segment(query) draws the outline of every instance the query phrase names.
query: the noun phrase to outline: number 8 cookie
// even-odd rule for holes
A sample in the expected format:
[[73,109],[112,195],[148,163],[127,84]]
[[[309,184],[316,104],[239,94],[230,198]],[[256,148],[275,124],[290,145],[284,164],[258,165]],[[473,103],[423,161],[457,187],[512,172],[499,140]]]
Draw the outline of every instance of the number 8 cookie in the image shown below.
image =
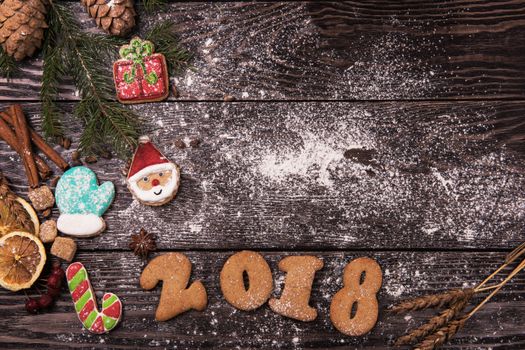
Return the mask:
[[68,285],[75,307],[77,315],[83,326],[91,332],[97,334],[101,334],[109,332],[119,323],[122,313],[122,304],[118,296],[112,293],[105,293],[103,297],[102,311],[98,311],[94,292],[88,277],[87,271],[82,263],[76,262],[68,266],[66,272],[66,276]]
[[[343,288],[336,293],[333,298],[330,307],[330,317],[333,324],[341,333],[350,336],[360,336],[365,334],[371,330],[377,322],[378,314],[378,303],[376,294],[381,287],[382,281],[382,272],[380,266],[375,260],[366,257],[362,257],[352,261],[344,268],[343,277]],[[355,314],[351,313],[354,308]]]

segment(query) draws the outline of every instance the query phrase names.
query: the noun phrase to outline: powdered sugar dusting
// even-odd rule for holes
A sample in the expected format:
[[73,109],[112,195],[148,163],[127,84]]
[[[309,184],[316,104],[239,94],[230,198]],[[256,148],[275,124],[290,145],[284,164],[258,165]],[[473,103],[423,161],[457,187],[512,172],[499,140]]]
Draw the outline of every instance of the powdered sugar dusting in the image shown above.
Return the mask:
[[[182,42],[196,52],[192,64],[196,70],[187,70],[173,79],[179,89],[180,97],[184,99],[211,99],[231,95],[239,99],[303,99],[311,94],[317,98],[338,99],[342,98],[359,99],[389,99],[428,96],[439,88],[432,81],[441,79],[442,68],[417,58],[421,56],[433,56],[438,50],[434,42],[424,41],[406,33],[407,27],[412,31],[421,30],[417,23],[404,23],[392,17],[389,24],[398,29],[387,34],[365,35],[353,35],[349,38],[331,38],[332,33],[323,31],[325,19],[316,18],[322,11],[316,8],[324,5],[310,5],[306,3],[290,3],[286,4],[259,4],[250,11],[243,11],[233,4],[221,4],[219,9],[196,5],[190,8],[198,13],[200,21],[195,25],[195,12],[188,11],[186,17],[181,16],[180,34]],[[337,49],[325,43],[330,40],[347,41],[351,40],[353,49]],[[252,21],[253,11],[270,20]],[[158,20],[166,18],[168,13],[161,13]]]
[[[475,105],[466,105],[456,109],[447,104],[443,114],[424,114],[425,107],[400,105],[385,103],[372,108],[365,104],[327,103],[278,103],[257,105],[210,103],[198,105],[168,104],[154,107],[146,118],[156,126],[161,119],[165,128],[152,130],[157,143],[170,159],[180,164],[182,169],[182,186],[177,199],[166,207],[151,209],[133,204],[117,216],[133,231],[138,231],[140,223],[144,223],[163,236],[166,245],[210,246],[210,239],[219,247],[239,246],[240,242],[254,248],[277,247],[332,245],[336,247],[424,247],[429,242],[456,245],[459,240],[466,245],[479,246],[498,237],[503,245],[519,238],[519,228],[524,218],[522,212],[525,202],[520,190],[525,183],[523,175],[514,170],[518,160],[512,152],[490,142],[470,139],[485,130],[492,113],[489,106],[484,107],[486,115],[480,114]],[[198,137],[203,141],[198,148],[177,149],[172,143],[175,138]]]

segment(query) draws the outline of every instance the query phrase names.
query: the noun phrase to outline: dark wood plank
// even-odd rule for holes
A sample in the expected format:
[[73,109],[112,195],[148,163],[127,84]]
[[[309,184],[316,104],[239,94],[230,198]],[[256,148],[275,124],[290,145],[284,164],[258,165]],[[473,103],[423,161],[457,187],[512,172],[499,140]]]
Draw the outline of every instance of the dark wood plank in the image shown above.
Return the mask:
[[[142,16],[142,27],[149,27],[160,18],[172,18],[183,43],[195,54],[195,71],[187,71],[174,78],[183,100],[221,100],[226,93],[245,100],[325,100],[359,100],[487,98],[525,98],[525,44],[523,40],[525,20],[525,2],[521,0],[510,1],[464,1],[460,3],[440,1],[412,2],[385,1],[256,3],[173,3],[160,15]],[[39,92],[42,64],[40,58],[23,63],[23,75],[11,82],[0,81],[0,99],[37,100]],[[88,29],[93,31],[93,24],[77,1],[69,5]],[[62,99],[78,99],[74,86],[67,82],[62,88]]]
[[[523,214],[525,177],[522,154],[491,136],[502,130],[502,140],[520,136],[519,128],[511,128],[512,121],[519,126],[525,106],[522,102],[402,103],[306,103],[165,103],[135,107],[146,119],[149,133],[162,150],[182,167],[182,185],[177,199],[168,205],[156,208],[146,207],[132,200],[120,171],[123,161],[102,159],[92,166],[101,181],[112,180],[117,187],[116,201],[105,216],[109,229],[96,239],[80,240],[82,249],[126,249],[129,235],[143,227],[159,236],[162,249],[275,249],[426,248],[477,249],[510,248],[523,241],[524,218]],[[23,194],[27,189],[22,166],[14,153],[0,143],[0,167],[12,181],[16,192]],[[202,140],[197,148],[177,149],[173,143],[177,138]],[[39,121],[39,104],[25,104],[24,108],[38,129]],[[63,152],[69,158],[78,141],[78,125],[68,122],[74,141],[73,149]],[[67,103],[62,105],[68,113],[74,105]]]
[[[150,346],[183,349],[195,348],[226,349],[269,349],[351,347],[357,346],[364,349],[384,348],[393,338],[402,334],[409,328],[419,324],[433,312],[414,313],[406,316],[393,316],[384,311],[387,306],[400,299],[450,288],[458,288],[475,285],[504,259],[503,253],[466,253],[345,252],[309,252],[324,259],[325,267],[316,275],[310,303],[319,310],[318,319],[310,323],[296,322],[273,313],[267,305],[253,312],[238,311],[225,302],[218,283],[218,276],[224,262],[231,253],[189,252],[188,256],[193,264],[192,280],[202,279],[209,296],[209,305],[204,312],[191,311],[167,322],[159,323],[154,321],[154,313],[160,293],[160,287],[152,291],[143,291],[137,284],[143,265],[131,252],[84,252],[77,255],[77,260],[85,263],[99,299],[106,290],[116,293],[124,303],[124,316],[120,326],[107,335],[97,336],[82,330],[80,323],[77,319],[68,293],[64,291],[54,309],[49,313],[35,316],[27,314],[24,308],[24,294],[0,291],[0,343],[2,348],[32,349],[37,348],[144,348]],[[384,272],[384,284],[379,294],[380,306],[379,322],[371,333],[363,337],[347,337],[339,333],[331,326],[328,310],[333,294],[341,288],[341,272],[345,264],[358,256],[369,256],[378,260]],[[524,274],[519,274],[495,299],[471,319],[447,349],[484,348],[500,349],[521,348],[525,346],[522,325],[525,321],[525,307]],[[271,265],[276,282],[276,295],[280,295],[283,279],[276,267],[281,257],[302,252],[262,253]]]

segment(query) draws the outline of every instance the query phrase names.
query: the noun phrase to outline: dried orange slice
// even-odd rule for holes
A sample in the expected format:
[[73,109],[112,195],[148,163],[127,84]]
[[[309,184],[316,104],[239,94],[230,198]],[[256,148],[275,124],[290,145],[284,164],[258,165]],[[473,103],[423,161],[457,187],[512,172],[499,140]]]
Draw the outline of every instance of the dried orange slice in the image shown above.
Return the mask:
[[35,236],[29,233],[21,231],[14,231],[0,238],[0,286],[12,291],[16,291],[31,287],[42,271],[46,260],[46,255],[44,247],[40,240]]
[[14,214],[9,210],[4,201],[0,199],[0,237],[1,237],[13,231],[26,231],[35,235],[38,236],[39,230],[39,222],[38,217],[35,211],[29,203],[21,198],[19,196],[16,200],[21,204],[23,208],[27,213],[33,224],[33,230],[28,230],[19,223],[14,216]]

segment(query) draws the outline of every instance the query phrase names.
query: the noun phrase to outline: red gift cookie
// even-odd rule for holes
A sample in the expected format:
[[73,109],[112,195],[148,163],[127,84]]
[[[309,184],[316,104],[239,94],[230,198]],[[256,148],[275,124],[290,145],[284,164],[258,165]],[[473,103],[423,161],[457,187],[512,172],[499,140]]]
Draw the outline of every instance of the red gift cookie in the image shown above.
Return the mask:
[[169,80],[167,66],[164,55],[158,53],[154,53],[154,45],[150,42],[136,37],[131,40],[129,45],[125,45],[121,47],[119,53],[121,57],[118,61],[114,62],[113,71],[115,86],[117,94],[117,98],[121,103],[128,104],[160,101],[165,99],[169,93]]

